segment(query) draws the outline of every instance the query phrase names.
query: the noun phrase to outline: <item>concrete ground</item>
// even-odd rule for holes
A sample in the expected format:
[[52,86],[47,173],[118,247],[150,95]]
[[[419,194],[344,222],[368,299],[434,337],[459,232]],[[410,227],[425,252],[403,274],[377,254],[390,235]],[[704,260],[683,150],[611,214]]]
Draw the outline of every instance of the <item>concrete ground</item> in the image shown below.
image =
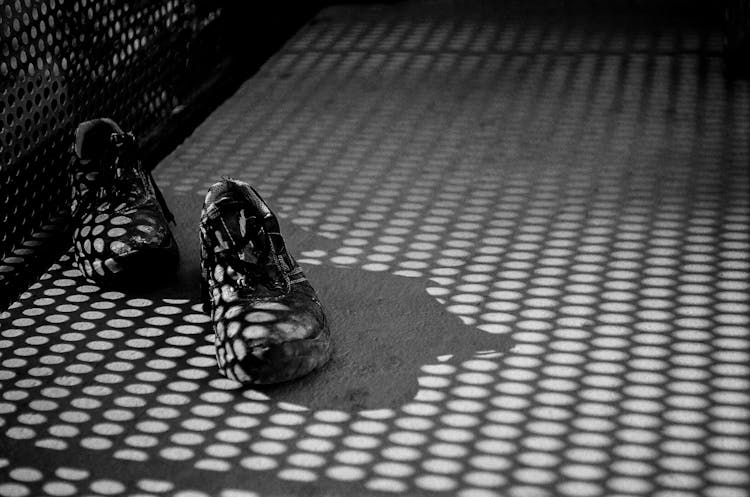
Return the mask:
[[[523,2],[501,7],[491,2],[411,2],[390,6],[333,7],[320,13],[155,169],[155,176],[177,217],[176,235],[183,255],[179,275],[138,292],[100,288],[84,281],[67,253],[0,318],[0,495],[122,495],[251,497],[285,495],[348,495],[571,496],[747,497],[750,484],[749,254],[748,163],[750,156],[750,84],[723,77],[719,28],[689,13],[614,11],[586,13]],[[330,365],[300,381],[271,388],[245,389],[217,375],[210,325],[198,302],[197,224],[204,191],[223,175],[253,183],[281,218],[283,233],[328,308],[336,349]]]

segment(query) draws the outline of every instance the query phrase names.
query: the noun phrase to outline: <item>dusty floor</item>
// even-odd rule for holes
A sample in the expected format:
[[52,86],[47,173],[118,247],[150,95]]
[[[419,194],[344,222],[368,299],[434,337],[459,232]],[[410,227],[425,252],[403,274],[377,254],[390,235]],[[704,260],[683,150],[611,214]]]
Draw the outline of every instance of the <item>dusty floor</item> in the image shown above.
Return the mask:
[[[84,281],[67,254],[2,317],[0,340],[0,495],[157,495],[204,496],[444,494],[463,496],[747,496],[750,485],[750,387],[748,162],[750,158],[750,85],[726,81],[722,73],[720,32],[687,16],[588,16],[524,7],[490,11],[487,2],[410,4],[400,6],[331,8],[318,15],[156,169],[156,177],[177,216],[182,265],[178,277],[138,293],[101,289]],[[282,218],[282,230],[329,310],[337,350],[329,366],[301,381],[267,390],[244,390],[216,375],[209,324],[198,306],[197,221],[206,187],[224,175],[252,182]]]

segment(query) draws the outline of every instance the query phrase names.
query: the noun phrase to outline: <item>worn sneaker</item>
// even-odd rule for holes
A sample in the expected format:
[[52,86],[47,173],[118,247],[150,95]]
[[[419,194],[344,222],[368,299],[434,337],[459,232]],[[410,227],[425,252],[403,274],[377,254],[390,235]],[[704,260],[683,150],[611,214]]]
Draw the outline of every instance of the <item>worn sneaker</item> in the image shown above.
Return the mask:
[[179,257],[176,243],[167,223],[174,219],[151,175],[143,170],[139,159],[136,141],[132,134],[123,132],[117,124],[109,119],[97,119],[81,123],[76,130],[70,174],[72,197],[71,205],[75,259],[80,270],[88,279],[100,284],[149,282],[154,278],[175,270]]
[[300,377],[327,362],[332,350],[329,329],[321,302],[299,266],[287,250],[276,217],[254,189],[241,181],[227,179],[214,184],[208,191],[202,212],[200,228],[202,277],[204,300],[215,330],[216,355],[220,370],[226,377],[245,383],[265,384],[282,382]]

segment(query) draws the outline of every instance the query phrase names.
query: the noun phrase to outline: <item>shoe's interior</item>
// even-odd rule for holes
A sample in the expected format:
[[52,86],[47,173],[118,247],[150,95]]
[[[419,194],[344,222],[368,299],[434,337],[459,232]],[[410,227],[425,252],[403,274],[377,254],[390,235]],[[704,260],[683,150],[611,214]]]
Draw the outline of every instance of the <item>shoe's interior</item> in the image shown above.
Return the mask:
[[80,124],[75,133],[75,145],[74,149],[77,156],[82,160],[92,160],[102,155],[105,145],[109,143],[109,136],[113,133],[121,133],[122,131],[118,125],[112,120],[107,118],[92,120]]

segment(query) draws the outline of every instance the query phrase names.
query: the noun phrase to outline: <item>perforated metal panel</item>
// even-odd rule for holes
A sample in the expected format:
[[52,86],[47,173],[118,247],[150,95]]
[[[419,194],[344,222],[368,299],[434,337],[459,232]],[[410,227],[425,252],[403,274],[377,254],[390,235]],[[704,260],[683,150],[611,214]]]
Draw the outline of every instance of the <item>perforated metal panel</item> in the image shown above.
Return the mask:
[[107,0],[103,1],[77,0],[14,1],[0,0],[0,189],[0,260],[15,256],[22,243],[58,212],[66,210],[65,174],[72,131],[78,122],[93,117],[110,116],[140,137],[149,137],[210,73],[211,64],[216,64],[218,58],[205,56],[205,51],[214,54],[220,44],[220,31],[214,25],[222,21],[222,2],[202,3],[196,0],[136,1]]

